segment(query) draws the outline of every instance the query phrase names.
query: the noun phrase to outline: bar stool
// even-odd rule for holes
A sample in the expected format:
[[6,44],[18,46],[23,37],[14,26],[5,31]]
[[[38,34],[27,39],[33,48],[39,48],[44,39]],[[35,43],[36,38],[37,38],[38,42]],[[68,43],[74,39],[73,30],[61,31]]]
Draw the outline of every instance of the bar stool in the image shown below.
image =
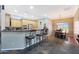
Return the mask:
[[48,32],[49,31],[45,30],[47,31],[43,30],[43,40],[47,41],[48,37],[47,38]]
[[39,43],[41,40],[43,35],[41,29],[39,32],[41,33],[36,33],[36,39]]
[[31,34],[27,35],[25,34],[26,43],[26,47],[29,42],[29,48],[31,46],[32,42],[31,42],[33,38],[34,40],[35,36]]
[[39,41],[41,41],[42,34],[36,34],[38,42]]

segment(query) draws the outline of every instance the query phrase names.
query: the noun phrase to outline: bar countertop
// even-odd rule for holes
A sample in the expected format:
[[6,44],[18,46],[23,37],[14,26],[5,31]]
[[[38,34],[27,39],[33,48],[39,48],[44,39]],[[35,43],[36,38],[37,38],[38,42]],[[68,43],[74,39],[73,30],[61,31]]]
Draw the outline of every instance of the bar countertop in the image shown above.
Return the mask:
[[33,32],[38,30],[34,29],[32,30],[26,30],[22,31],[24,30],[18,30],[20,31],[16,30],[17,31],[10,30],[5,30],[0,32],[29,32],[29,31]]

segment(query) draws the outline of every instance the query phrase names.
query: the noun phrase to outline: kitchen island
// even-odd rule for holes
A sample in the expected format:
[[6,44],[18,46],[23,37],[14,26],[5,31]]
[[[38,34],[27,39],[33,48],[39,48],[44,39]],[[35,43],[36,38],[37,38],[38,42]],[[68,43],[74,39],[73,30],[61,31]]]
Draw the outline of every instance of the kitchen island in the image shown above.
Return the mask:
[[[26,35],[30,34],[29,33],[29,32],[33,32],[33,35],[37,34],[36,33],[37,30],[28,30],[26,31],[2,31],[1,34],[1,49],[2,51],[9,50],[18,50],[23,49],[29,47],[29,44],[26,44],[25,34]],[[36,35],[35,38],[34,37],[31,41],[32,44],[30,45],[33,45],[39,42],[38,40],[37,42]],[[42,38],[41,39],[42,41]]]

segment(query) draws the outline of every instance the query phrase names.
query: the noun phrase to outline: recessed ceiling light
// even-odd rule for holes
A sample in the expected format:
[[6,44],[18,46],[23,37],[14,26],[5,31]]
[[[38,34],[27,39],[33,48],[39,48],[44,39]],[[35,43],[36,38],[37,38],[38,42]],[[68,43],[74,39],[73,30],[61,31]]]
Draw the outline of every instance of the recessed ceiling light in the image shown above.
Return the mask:
[[31,11],[33,8],[34,10],[34,6],[30,6]]
[[16,10],[14,10],[14,12],[19,12]]
[[47,17],[47,14],[44,14],[44,17]]
[[27,16],[27,14],[25,13],[23,14]]
[[33,18],[35,16],[30,16]]

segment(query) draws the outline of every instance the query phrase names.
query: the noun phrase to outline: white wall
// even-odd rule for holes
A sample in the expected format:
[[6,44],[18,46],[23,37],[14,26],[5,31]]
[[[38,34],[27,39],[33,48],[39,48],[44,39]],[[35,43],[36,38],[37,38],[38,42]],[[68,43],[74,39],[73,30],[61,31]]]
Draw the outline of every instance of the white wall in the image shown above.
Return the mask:
[[42,23],[42,29],[44,26],[45,23],[48,29],[49,34],[52,34],[52,26],[51,28],[52,25],[49,19],[47,18],[42,18],[44,19],[39,19],[38,22],[38,28],[41,27],[40,24],[41,21]]
[[79,20],[75,21],[74,22],[74,34],[79,34]]
[[74,35],[75,35],[79,34],[79,8],[78,8],[74,17]]
[[[41,18],[43,19],[39,19],[38,22],[38,28],[41,27],[43,29],[45,23],[48,28],[48,18]],[[42,22],[41,26],[40,23],[40,22]]]
[[1,10],[1,30],[4,30],[5,28],[5,10]]
[[5,27],[10,27],[10,15],[6,14],[5,17]]

